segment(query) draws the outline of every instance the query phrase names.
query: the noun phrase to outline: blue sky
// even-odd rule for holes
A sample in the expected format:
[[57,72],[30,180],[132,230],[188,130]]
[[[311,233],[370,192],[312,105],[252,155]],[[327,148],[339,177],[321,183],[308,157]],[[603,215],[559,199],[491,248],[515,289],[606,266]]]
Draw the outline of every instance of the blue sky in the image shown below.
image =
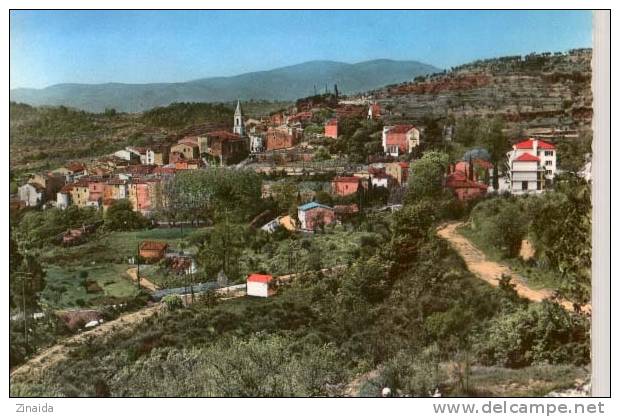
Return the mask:
[[562,51],[577,47],[591,47],[591,13],[587,11],[376,11],[143,11],[12,11],[11,15],[10,48],[11,87],[42,87],[64,82],[87,83],[120,82],[136,83],[185,81],[204,77],[233,75],[251,71],[263,70],[319,59],[354,62],[380,58],[418,60],[444,69],[480,58],[548,51]]

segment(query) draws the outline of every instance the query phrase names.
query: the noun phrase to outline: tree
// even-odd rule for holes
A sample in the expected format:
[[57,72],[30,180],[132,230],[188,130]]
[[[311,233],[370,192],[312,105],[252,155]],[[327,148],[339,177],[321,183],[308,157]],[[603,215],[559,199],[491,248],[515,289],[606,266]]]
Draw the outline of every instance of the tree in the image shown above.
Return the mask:
[[278,210],[280,213],[287,212],[293,207],[295,212],[297,205],[297,199],[299,192],[297,185],[292,181],[286,180],[277,182],[271,186],[270,191],[273,198],[277,205]]
[[214,277],[222,270],[229,278],[236,279],[239,272],[239,261],[245,242],[244,236],[247,234],[241,225],[232,223],[226,216],[220,223],[219,221],[199,245],[199,251],[197,257],[199,263],[202,267],[207,277]]
[[104,225],[109,230],[124,231],[142,229],[148,227],[150,223],[141,213],[133,211],[131,201],[124,199],[120,200],[115,200],[109,208],[108,208],[104,217]]
[[503,132],[503,123],[501,118],[497,117],[489,122],[485,129],[485,133],[483,137],[483,142],[489,153],[494,167],[493,170],[493,174],[492,183],[495,190],[499,190],[499,171],[500,161],[504,161],[506,154],[510,147],[506,137]]
[[[248,220],[261,211],[261,179],[254,171],[241,169],[235,170],[219,167],[213,167],[205,170],[189,170],[176,175],[170,188],[174,191],[175,205],[179,207],[183,217],[194,222],[220,218],[226,214],[241,220]],[[163,198],[169,197],[164,194]]]
[[431,145],[431,147],[441,143],[443,139],[443,132],[442,127],[434,117],[430,116],[426,116],[423,120],[422,124],[424,125],[424,140],[427,144]]
[[522,241],[527,232],[528,220],[523,210],[516,200],[499,197],[483,201],[474,208],[471,214],[472,226],[476,232],[486,241],[497,249],[503,256],[510,257],[518,257],[520,250]]
[[157,213],[159,217],[163,218],[168,222],[170,226],[174,226],[177,221],[181,218],[183,214],[181,210],[182,208],[179,183],[173,178],[162,180],[161,187],[161,192],[159,204],[157,206]]
[[97,222],[101,219],[101,213],[93,208],[82,208],[75,206],[70,206],[66,210],[62,210],[54,208],[41,211],[30,211],[24,214],[19,223],[13,230],[14,237],[16,237],[20,244],[26,244],[33,247],[40,247],[46,244],[54,242],[60,234],[71,228],[77,228]]
[[409,187],[406,198],[406,202],[413,202],[424,198],[439,196],[443,190],[443,178],[447,168],[449,159],[448,154],[434,151],[424,153],[421,159],[414,161],[411,165],[408,186]]
[[591,290],[591,256],[592,252],[591,235],[591,186],[582,179],[570,175],[558,177],[556,181],[556,191],[546,193],[538,198],[528,200],[527,211],[531,220],[529,230],[536,253],[536,257],[541,264],[559,272],[562,278],[560,293],[565,297],[579,304],[584,304],[589,301]]
[[321,204],[332,206],[334,201],[332,195],[326,191],[320,190],[315,192],[315,201]]
[[313,159],[317,161],[323,161],[328,160],[332,157],[331,156],[329,152],[325,147],[321,146],[320,146],[314,154],[314,155]]
[[472,146],[479,142],[482,136],[481,128],[483,125],[482,121],[478,118],[474,117],[465,117],[458,120],[456,124],[454,138],[455,141],[467,147]]

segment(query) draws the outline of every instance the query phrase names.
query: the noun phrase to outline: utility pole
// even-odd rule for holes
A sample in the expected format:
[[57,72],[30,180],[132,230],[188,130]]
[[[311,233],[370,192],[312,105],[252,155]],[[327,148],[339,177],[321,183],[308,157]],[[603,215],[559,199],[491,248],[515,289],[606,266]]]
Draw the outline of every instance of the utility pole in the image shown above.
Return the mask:
[[190,277],[190,286],[191,302],[193,305],[194,301],[194,292],[193,287],[194,281],[194,277],[191,265],[191,262],[189,268],[188,266],[188,270]]
[[224,273],[228,275],[228,248],[229,232],[229,228],[228,219],[229,221],[228,212],[228,207],[225,212],[225,224],[224,245]]
[[19,276],[21,280],[22,286],[22,311],[24,323],[23,328],[24,335],[25,345],[28,346],[28,334],[27,317],[27,313],[26,300],[25,291],[26,277],[30,277],[32,279],[33,274],[28,272],[16,272],[13,276]]
[[140,244],[138,242],[137,251],[137,258],[136,256],[137,264],[137,270],[136,274],[137,282],[137,287],[139,291],[141,287],[140,284],[140,252],[139,248]]
[[28,346],[27,322],[27,312],[26,308],[25,289],[25,278],[22,278],[22,300],[23,306],[22,310],[24,318],[24,335],[25,345]]

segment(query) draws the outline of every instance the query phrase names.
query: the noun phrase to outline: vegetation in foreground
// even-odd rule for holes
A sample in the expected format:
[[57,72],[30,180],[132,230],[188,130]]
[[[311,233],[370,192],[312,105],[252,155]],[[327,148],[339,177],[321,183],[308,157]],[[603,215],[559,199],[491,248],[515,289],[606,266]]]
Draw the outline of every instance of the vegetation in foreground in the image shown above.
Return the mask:
[[[130,334],[115,334],[77,347],[67,360],[49,368],[42,376],[35,379],[25,375],[12,379],[11,394],[18,396],[90,396],[103,395],[126,396],[276,396],[343,395],[348,382],[357,374],[376,369],[397,395],[427,396],[438,389],[447,395],[475,395],[483,392],[488,383],[474,377],[473,368],[494,366],[526,373],[531,366],[565,366],[564,383],[589,363],[589,320],[585,316],[568,312],[553,302],[531,304],[519,298],[507,279],[495,289],[475,278],[448,244],[435,236],[435,224],[455,215],[453,197],[441,193],[432,177],[437,170],[429,169],[417,178],[425,183],[411,188],[416,198],[407,197],[404,209],[389,216],[385,233],[378,233],[371,239],[362,239],[346,271],[334,273],[307,272],[279,290],[277,297],[266,299],[240,299],[218,303],[209,295],[189,308],[172,308],[143,322]],[[426,159],[440,165],[445,157],[431,154]],[[537,385],[527,394],[544,389]]]

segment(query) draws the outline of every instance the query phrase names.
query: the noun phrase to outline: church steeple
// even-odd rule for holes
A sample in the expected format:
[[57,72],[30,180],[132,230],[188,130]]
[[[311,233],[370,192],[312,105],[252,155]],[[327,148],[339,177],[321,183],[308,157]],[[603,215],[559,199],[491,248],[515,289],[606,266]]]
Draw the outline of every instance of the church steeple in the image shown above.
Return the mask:
[[243,116],[240,101],[238,100],[236,108],[234,115],[234,125],[233,132],[238,135],[243,136],[245,135],[245,130]]

